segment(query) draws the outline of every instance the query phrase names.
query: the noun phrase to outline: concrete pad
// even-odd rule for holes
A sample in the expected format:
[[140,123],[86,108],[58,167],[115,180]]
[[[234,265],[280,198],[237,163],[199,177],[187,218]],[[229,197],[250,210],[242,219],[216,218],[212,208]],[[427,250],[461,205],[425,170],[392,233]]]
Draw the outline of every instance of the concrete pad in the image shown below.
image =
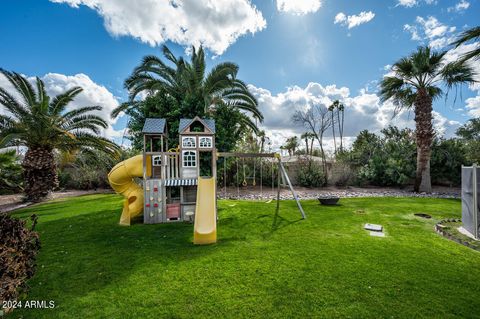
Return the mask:
[[370,231],[370,236],[377,237],[385,237],[385,233],[376,231]]
[[381,232],[383,230],[383,226],[375,224],[366,223],[364,226],[364,229],[368,230],[373,231]]

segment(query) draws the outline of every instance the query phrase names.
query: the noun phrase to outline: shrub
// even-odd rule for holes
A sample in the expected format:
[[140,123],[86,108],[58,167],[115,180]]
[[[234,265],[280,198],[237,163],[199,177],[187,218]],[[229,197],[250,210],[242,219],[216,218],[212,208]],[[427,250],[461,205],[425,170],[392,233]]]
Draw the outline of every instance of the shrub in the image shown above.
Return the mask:
[[346,186],[350,184],[353,179],[355,175],[354,171],[348,163],[343,163],[345,162],[338,161],[333,165],[332,170],[331,176],[328,182],[336,186]]
[[300,186],[309,187],[318,187],[325,186],[326,180],[321,163],[320,162],[305,158],[300,158],[298,164],[298,170],[297,181]]
[[361,132],[354,143],[352,149],[349,154],[344,154],[343,158],[354,166],[357,170],[356,182],[361,185],[370,184],[384,186],[403,186],[409,183],[413,178],[415,174],[415,151],[414,134],[412,130],[408,129],[399,129],[395,127],[389,127],[382,130],[380,136],[374,134],[367,131]]
[[9,151],[0,153],[0,194],[9,194],[18,192],[22,190],[22,169],[15,151]]
[[[36,256],[40,248],[40,242],[38,234],[34,229],[37,222],[37,216],[31,215],[32,225],[30,229],[27,228],[25,220],[15,219],[3,213],[0,217],[0,233],[2,237],[0,244],[0,300],[9,301],[15,301],[19,295],[27,290],[26,281],[34,275],[36,268]],[[9,309],[4,309],[7,313]]]
[[461,165],[468,165],[467,152],[468,145],[465,145],[464,141],[456,139],[435,139],[432,146],[431,169],[432,183],[448,185],[461,185]]

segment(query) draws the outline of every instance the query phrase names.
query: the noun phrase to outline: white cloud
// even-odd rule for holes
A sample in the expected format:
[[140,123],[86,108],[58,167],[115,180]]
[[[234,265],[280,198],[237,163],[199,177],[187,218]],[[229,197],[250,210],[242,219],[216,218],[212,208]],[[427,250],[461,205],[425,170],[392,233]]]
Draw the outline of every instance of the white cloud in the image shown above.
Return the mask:
[[417,1],[415,0],[398,0],[398,2],[397,6],[412,7],[416,5],[417,3]]
[[277,9],[278,11],[290,13],[298,15],[304,15],[309,13],[313,13],[317,12],[322,5],[322,0],[277,0]]
[[470,3],[469,2],[465,0],[462,0],[455,5],[455,6],[447,8],[448,13],[449,12],[453,12],[453,11],[457,12],[461,12],[466,10],[470,7]]
[[[420,1],[421,0],[398,0],[398,2],[396,6],[401,6],[409,8],[419,5]],[[429,5],[433,4],[437,4],[437,0],[424,0],[425,3]]]
[[138,0],[134,1],[116,0],[49,0],[56,3],[66,3],[71,6],[77,8],[82,4],[96,11],[103,17],[105,26],[109,33],[115,36],[131,36],[143,42],[153,46],[163,43],[168,40],[183,45],[203,45],[217,55],[221,54],[242,35],[259,31],[266,27],[266,22],[261,13],[249,0],[161,0]]
[[[116,137],[122,137],[124,131],[116,131],[112,126],[117,121],[110,118],[110,114],[113,109],[119,105],[117,98],[105,87],[94,82],[86,74],[78,74],[71,76],[55,73],[48,73],[41,78],[44,82],[47,93],[51,98],[70,89],[77,86],[83,87],[83,91],[68,105],[66,111],[85,106],[93,106],[95,105],[102,106],[102,110],[95,113],[105,119],[109,125],[106,129],[102,131],[102,136],[112,139]],[[0,76],[0,87],[2,87],[19,98],[20,98],[5,77]],[[27,77],[30,82],[34,83],[35,77]],[[0,107],[0,114],[3,110],[3,107]]]
[[343,25],[348,27],[348,29],[351,29],[360,25],[368,22],[372,20],[375,16],[375,14],[371,11],[363,11],[356,15],[352,15],[348,16],[341,12],[336,15],[334,20],[334,24],[338,24]]
[[[288,88],[283,92],[274,95],[268,90],[249,85],[251,91],[258,100],[260,109],[266,117],[262,127],[272,139],[274,150],[285,142],[285,138],[295,135],[301,135],[305,128],[295,125],[291,118],[296,109],[305,110],[315,103],[328,107],[334,100],[339,99],[346,105],[345,116],[345,138],[351,141],[362,130],[366,129],[373,132],[378,132],[389,125],[414,128],[413,112],[403,111],[393,118],[395,107],[391,102],[382,103],[376,94],[361,90],[356,96],[350,96],[350,88],[333,85],[324,86],[318,83],[310,82],[305,88],[294,86]],[[452,136],[459,123],[454,121],[450,121],[438,112],[434,112],[434,126],[439,133],[448,136]],[[328,141],[331,137],[331,131],[327,131],[326,140],[327,147],[334,145]]]
[[466,101],[466,109],[468,110],[468,114],[473,117],[480,117],[480,94],[475,97],[471,98],[468,98]]
[[440,49],[445,47],[449,45],[453,40],[455,35],[456,27],[446,25],[442,23],[436,18],[432,16],[425,18],[418,16],[417,17],[414,24],[405,24],[403,29],[411,34],[411,39],[415,41],[425,42],[429,44],[432,48],[436,49]]

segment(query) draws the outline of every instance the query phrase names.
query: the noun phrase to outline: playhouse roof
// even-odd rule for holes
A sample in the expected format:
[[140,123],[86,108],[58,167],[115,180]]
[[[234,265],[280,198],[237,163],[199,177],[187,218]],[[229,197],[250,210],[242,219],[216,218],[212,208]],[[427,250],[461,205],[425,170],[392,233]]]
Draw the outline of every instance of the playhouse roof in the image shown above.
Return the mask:
[[147,134],[164,134],[165,132],[166,124],[166,120],[162,118],[147,118],[145,121],[144,126],[142,130],[142,133]]
[[215,133],[215,119],[203,118],[196,117],[192,119],[188,119],[184,118],[180,119],[179,128],[179,133],[181,133],[189,126],[195,121],[198,120],[202,122],[214,135]]

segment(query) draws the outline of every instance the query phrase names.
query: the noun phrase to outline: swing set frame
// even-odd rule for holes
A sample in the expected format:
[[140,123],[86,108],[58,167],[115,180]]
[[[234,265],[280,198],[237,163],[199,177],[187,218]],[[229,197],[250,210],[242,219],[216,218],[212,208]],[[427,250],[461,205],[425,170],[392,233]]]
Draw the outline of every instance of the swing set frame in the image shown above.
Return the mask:
[[[287,186],[290,190],[300,212],[303,220],[307,217],[300,202],[298,197],[291,183],[290,179],[282,162],[280,154],[276,153],[250,153],[228,152],[217,152],[217,159],[221,157],[226,159],[227,158],[233,157],[245,159],[246,158],[271,158],[276,159],[278,168],[277,185],[277,210],[279,209],[280,201],[280,194],[282,186]],[[245,173],[244,174],[244,179],[241,185],[245,186],[246,182]],[[237,173],[238,171],[238,158],[237,160]],[[259,187],[263,187],[262,182],[261,182]],[[282,184],[282,180],[285,181],[286,184]],[[262,168],[260,172],[262,179]],[[272,186],[273,184],[273,177],[272,179]],[[237,192],[239,195],[239,188]],[[236,178],[238,179],[238,173]],[[243,165],[243,170],[245,167]],[[272,174],[273,176],[273,169]]]

